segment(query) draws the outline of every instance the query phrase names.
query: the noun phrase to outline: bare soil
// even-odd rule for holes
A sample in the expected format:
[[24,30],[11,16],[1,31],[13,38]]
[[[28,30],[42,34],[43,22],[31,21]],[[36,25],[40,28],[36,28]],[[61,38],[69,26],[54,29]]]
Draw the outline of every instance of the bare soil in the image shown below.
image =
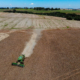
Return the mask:
[[42,32],[42,36],[37,43],[33,51],[33,54],[28,58],[26,58],[24,62],[25,66],[26,67],[22,68],[15,66],[11,66],[11,63],[16,61],[18,57],[21,53],[23,50],[25,42],[28,41],[31,34],[30,31],[23,32],[25,31],[12,33],[11,32],[10,37],[7,38],[7,39],[0,42],[0,80],[80,80],[80,29],[75,29],[61,30],[57,29],[59,30],[46,30]]
[[[32,33],[31,34],[31,30],[25,30],[23,31],[18,31],[8,34],[11,35],[7,38],[1,41],[0,42],[0,66],[1,64],[0,69],[0,80],[5,80],[8,78],[6,76],[10,69],[10,72],[12,68],[12,70],[15,68],[11,67],[11,63],[14,62],[16,62],[17,59],[22,52],[24,48],[27,41],[29,41],[30,37]],[[7,76],[10,77],[12,75],[14,74],[12,74]],[[6,31],[2,31],[5,32],[6,34]],[[14,80],[13,78],[12,80]]]
[[4,33],[0,33],[0,41],[4,40],[5,38],[9,37],[9,34]]

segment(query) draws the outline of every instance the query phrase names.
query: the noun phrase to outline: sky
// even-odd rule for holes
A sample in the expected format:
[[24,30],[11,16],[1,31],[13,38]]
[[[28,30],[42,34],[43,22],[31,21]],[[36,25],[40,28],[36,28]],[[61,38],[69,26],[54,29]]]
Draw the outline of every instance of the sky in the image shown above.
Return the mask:
[[80,0],[0,0],[0,7],[47,7],[60,8],[80,8]]

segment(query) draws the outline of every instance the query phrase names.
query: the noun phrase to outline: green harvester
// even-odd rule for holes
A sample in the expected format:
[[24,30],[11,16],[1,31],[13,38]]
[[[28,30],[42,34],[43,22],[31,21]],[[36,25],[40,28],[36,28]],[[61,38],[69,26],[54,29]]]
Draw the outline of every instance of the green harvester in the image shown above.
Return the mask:
[[12,63],[13,67],[14,66],[24,67],[24,63],[25,55],[21,55],[17,58],[19,59],[15,62],[17,63]]

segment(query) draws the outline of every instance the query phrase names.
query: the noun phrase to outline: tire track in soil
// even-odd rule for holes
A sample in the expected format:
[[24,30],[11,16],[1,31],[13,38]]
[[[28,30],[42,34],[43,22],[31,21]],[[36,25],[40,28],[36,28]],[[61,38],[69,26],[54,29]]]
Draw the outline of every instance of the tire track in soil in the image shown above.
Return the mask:
[[1,27],[0,25],[0,29],[4,29],[2,28],[7,27],[5,26],[9,24],[9,23],[14,21],[14,19],[12,18],[11,18],[7,19],[7,20],[2,22],[1,24],[0,22]]
[[68,77],[72,77],[78,74],[80,74],[80,68],[78,69],[76,69],[67,73],[64,74],[56,77],[56,78],[53,79],[55,80],[64,80],[70,78]]
[[46,29],[47,27],[46,21],[43,19],[41,21],[42,25],[43,23],[43,28]]
[[37,27],[35,28],[40,29],[39,23],[39,19],[36,19],[36,25]]
[[25,24],[25,29],[27,29],[28,28],[29,18],[27,18]]
[[51,20],[50,21],[51,25],[53,29],[56,29],[56,27],[55,23]]
[[16,19],[18,18],[14,18],[14,22],[13,20],[10,24],[9,22],[9,25],[4,28],[6,29],[12,29],[22,20],[24,19],[20,18]]
[[56,25],[56,29],[59,28],[60,28],[60,23],[59,25],[58,20],[52,20],[55,24]]
[[44,19],[41,19],[41,24],[43,25],[43,29],[46,29],[47,27],[47,25]]
[[26,22],[27,28],[31,28],[33,24],[32,23],[32,19],[28,19],[27,24]]
[[0,22],[6,21],[6,20],[10,18],[0,18]]
[[55,24],[54,20],[52,20],[52,23],[54,23],[56,30],[58,28],[56,22]]
[[26,18],[22,18],[19,22],[20,23],[16,24],[17,25],[13,27],[16,28],[22,28],[22,26],[26,25],[22,23],[24,22]]
[[5,18],[1,21],[0,22],[1,23],[2,23],[8,20],[8,19],[12,19],[10,18]]
[[49,19],[48,21],[47,19],[47,23],[51,26],[47,28],[51,29],[53,29],[51,28],[55,29],[55,27],[51,20]]
[[45,25],[42,23],[42,19],[39,19],[39,25],[40,29],[44,29]]
[[66,29],[66,25],[64,23],[65,20],[58,20],[58,23],[61,25],[60,28],[65,27]]

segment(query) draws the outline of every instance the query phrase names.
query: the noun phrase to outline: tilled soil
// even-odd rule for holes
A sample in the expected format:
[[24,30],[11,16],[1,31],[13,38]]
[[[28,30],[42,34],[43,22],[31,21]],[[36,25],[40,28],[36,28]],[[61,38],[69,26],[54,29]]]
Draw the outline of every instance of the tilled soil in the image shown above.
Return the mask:
[[5,40],[4,39],[1,43],[0,41],[0,80],[80,80],[80,28],[79,30],[75,29],[70,29],[68,30],[46,30],[42,32],[42,36],[37,43],[35,47],[32,55],[28,58],[26,58],[24,62],[25,66],[24,68],[16,67],[18,66],[11,66],[11,63],[16,61],[18,57],[22,51],[24,46],[25,41],[26,41],[30,40],[28,39],[30,34],[26,33],[27,34],[21,33],[12,33],[10,37]]
[[[10,76],[14,74],[9,75],[11,74],[9,74],[7,77],[7,72],[8,74],[10,70],[11,71],[16,67],[12,67],[11,64],[12,62],[16,62],[17,59],[22,52],[24,48],[27,41],[29,41],[30,37],[32,33],[31,34],[31,30],[27,30],[23,31],[18,31],[8,34],[11,35],[7,38],[1,41],[0,42],[0,80],[6,80],[8,76],[9,78],[13,76]],[[15,79],[13,78],[12,78],[13,80]]]

